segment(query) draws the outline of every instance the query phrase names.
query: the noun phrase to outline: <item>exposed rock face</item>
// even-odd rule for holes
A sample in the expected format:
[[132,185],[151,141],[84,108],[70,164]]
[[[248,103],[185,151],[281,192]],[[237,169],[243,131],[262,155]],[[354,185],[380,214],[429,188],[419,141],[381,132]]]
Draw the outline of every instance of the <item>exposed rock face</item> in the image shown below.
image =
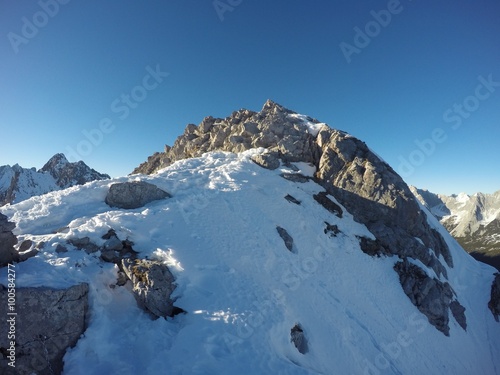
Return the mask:
[[134,181],[132,182],[116,183],[111,186],[107,195],[105,201],[109,206],[127,209],[132,209],[141,207],[155,200],[171,197],[171,195],[163,190],[152,184],[142,181]]
[[500,313],[500,273],[496,273],[494,281],[491,287],[491,298],[489,302],[488,306],[490,309],[497,322],[499,321]]
[[[66,289],[60,290],[45,288],[16,288],[15,345],[15,369],[8,365],[9,359],[4,356],[0,357],[0,373],[5,374],[27,375],[32,374],[61,374],[63,366],[62,359],[67,349],[74,346],[86,328],[86,317],[88,310],[88,284],[80,284]],[[0,310],[3,317],[7,317],[7,289],[0,291],[2,304]],[[10,343],[6,334],[2,334],[0,338],[0,345],[2,353],[9,353]],[[8,327],[7,318],[1,320],[1,332],[7,332]]]
[[449,309],[451,309],[453,315],[457,321],[465,331],[466,325],[465,308],[457,301],[453,299],[454,293],[449,283],[439,281],[438,279],[429,277],[421,268],[405,259],[395,264],[394,268],[400,277],[400,281],[404,291],[410,299],[413,304],[428,318],[429,322],[446,335],[449,336]]
[[0,213],[0,267],[3,267],[10,263],[19,261],[19,255],[13,246],[17,244],[17,237],[11,232],[15,227],[15,223],[9,222],[6,216]]
[[0,206],[10,203],[17,203],[28,198],[75,185],[80,185],[95,180],[110,179],[108,175],[99,173],[87,166],[84,162],[70,163],[63,154],[56,154],[38,171],[34,168],[29,169],[23,168],[16,164],[12,167],[8,165],[0,166]]
[[155,317],[163,317],[172,316],[174,311],[173,301],[170,297],[175,288],[174,277],[166,266],[160,262],[142,259],[143,260],[133,260],[123,259],[120,268],[131,281],[133,286],[133,291],[139,305]]
[[[251,148],[264,147],[271,156],[254,157],[254,161],[266,168],[273,169],[277,164],[272,157],[279,157],[284,164],[299,161],[310,163],[316,167],[315,180],[325,188],[326,192],[316,195],[316,200],[335,215],[342,217],[342,208],[326,196],[331,195],[354,216],[355,220],[364,223],[377,240],[360,239],[364,251],[371,255],[396,255],[403,259],[408,258],[417,259],[440,275],[447,277],[446,267],[438,260],[441,255],[449,267],[453,267],[453,260],[446,244],[440,234],[430,227],[413,194],[400,176],[361,141],[344,132],[332,129],[316,120],[293,112],[269,100],[259,113],[243,109],[224,119],[206,117],[199,126],[190,124],[172,147],[166,147],[165,152],[155,154],[132,172],[150,174],[181,159],[199,156],[208,151],[219,150],[233,152],[240,152]],[[444,306],[441,312],[436,312],[436,325],[445,333],[447,325],[447,310],[451,301],[448,288],[436,286],[434,294],[442,296]],[[310,177],[294,173],[283,173],[282,177],[297,182],[308,182]],[[438,322],[438,316],[446,320]],[[423,285],[416,284],[418,289]]]

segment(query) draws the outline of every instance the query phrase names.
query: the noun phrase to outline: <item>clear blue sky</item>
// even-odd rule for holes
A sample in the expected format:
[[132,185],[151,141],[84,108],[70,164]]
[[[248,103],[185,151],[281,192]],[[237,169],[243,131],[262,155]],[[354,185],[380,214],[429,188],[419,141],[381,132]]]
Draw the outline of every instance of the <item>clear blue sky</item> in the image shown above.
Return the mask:
[[[114,176],[125,175],[155,151],[162,151],[164,144],[172,144],[188,123],[198,124],[206,115],[223,117],[240,108],[259,110],[268,98],[298,112],[307,114],[360,138],[404,176],[408,183],[440,193],[492,192],[500,189],[500,19],[500,4],[497,0],[461,1],[400,0],[376,1],[289,0],[285,1],[244,0],[222,0],[215,3],[211,0],[132,1],[126,0],[78,2],[74,0],[10,1],[0,1],[0,165],[18,163],[25,167],[41,167],[54,153],[80,149],[79,155],[91,167]],[[94,146],[83,134],[94,135]],[[415,141],[421,141],[424,151],[420,151]],[[372,36],[361,37],[357,29]]]

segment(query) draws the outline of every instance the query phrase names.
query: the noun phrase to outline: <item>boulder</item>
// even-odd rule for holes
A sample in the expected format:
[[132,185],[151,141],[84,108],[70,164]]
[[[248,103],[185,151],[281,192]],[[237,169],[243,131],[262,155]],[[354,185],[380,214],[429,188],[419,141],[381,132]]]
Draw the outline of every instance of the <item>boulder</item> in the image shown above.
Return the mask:
[[276,154],[272,153],[266,153],[264,154],[259,154],[252,156],[252,161],[256,163],[258,165],[262,167],[270,170],[274,170],[280,167],[280,162]]
[[8,221],[8,218],[4,215],[0,213],[0,267],[3,267],[10,263],[19,261],[19,255],[13,246],[17,244],[17,237],[11,232],[15,227],[14,223]]
[[128,279],[132,282],[133,292],[139,306],[156,318],[161,317],[173,316],[174,310],[173,301],[170,297],[176,286],[174,283],[174,278],[167,266],[157,261],[142,259],[137,259],[133,260],[127,259],[122,259],[120,266],[121,271],[124,272]]
[[116,183],[111,185],[107,195],[105,201],[109,206],[127,209],[132,209],[141,207],[153,201],[171,197],[169,193],[159,188],[155,185],[142,181],[134,181],[132,182]]
[[[4,355],[0,359],[0,373],[5,374],[27,375],[32,374],[61,374],[63,369],[63,357],[67,349],[74,346],[86,328],[86,318],[88,311],[88,284],[83,283],[66,289],[36,288],[16,288],[15,316],[7,316],[7,288],[0,291],[1,301],[0,310],[2,318],[0,324],[1,332],[7,332],[11,325],[6,320],[14,318],[15,324],[15,369],[8,365],[10,359]],[[11,343],[6,334],[1,334],[0,339],[0,351],[9,355]]]

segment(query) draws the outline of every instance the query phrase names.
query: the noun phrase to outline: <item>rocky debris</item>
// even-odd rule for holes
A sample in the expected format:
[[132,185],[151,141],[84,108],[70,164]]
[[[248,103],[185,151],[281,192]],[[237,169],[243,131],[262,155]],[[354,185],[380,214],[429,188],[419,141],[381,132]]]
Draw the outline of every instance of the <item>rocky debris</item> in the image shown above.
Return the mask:
[[287,194],[284,198],[288,201],[295,204],[300,205],[301,203],[301,202],[289,194]]
[[143,181],[135,181],[131,182],[117,183],[111,185],[107,195],[105,201],[109,206],[127,209],[132,209],[141,207],[153,201],[171,197],[170,194],[154,185]]
[[299,173],[284,173],[280,174],[280,176],[287,180],[294,182],[301,183],[305,183],[311,180],[311,178],[307,176],[305,176]]
[[293,239],[285,229],[279,226],[277,226],[276,229],[278,233],[283,240],[286,247],[290,252],[293,252]]
[[173,301],[170,297],[176,286],[174,283],[174,278],[167,266],[157,261],[142,259],[129,260],[124,258],[119,266],[121,270],[132,283],[134,295],[140,307],[151,314],[155,317],[162,317],[173,316],[174,310]]
[[[0,335],[0,352],[5,355],[0,357],[0,373],[5,374],[27,375],[34,374],[61,374],[63,369],[63,358],[67,349],[75,346],[78,340],[86,328],[86,318],[88,311],[88,284],[83,283],[66,289],[34,288],[16,288],[16,312],[15,321],[16,325],[15,350],[16,355],[15,368],[8,366],[9,361],[10,343],[6,334]],[[7,288],[0,291],[1,301],[0,309],[2,317],[7,317]],[[0,320],[1,332],[8,332],[8,318]]]
[[29,250],[33,245],[33,241],[29,239],[25,240],[20,244],[18,251],[20,252],[23,252]]
[[94,253],[98,251],[99,247],[95,244],[91,242],[89,237],[84,237],[82,238],[73,238],[68,240],[67,243],[74,246],[75,247],[80,250],[83,250],[88,254]]
[[329,235],[331,237],[335,237],[341,232],[338,227],[337,225],[333,225],[325,221],[326,222],[324,222],[326,226],[325,225],[324,233]]
[[500,313],[500,273],[496,273],[495,278],[492,284],[491,289],[491,297],[488,306],[497,322],[499,321]]
[[28,239],[26,239],[20,244],[18,249],[19,255],[19,261],[21,262],[25,261],[30,258],[37,255],[40,244],[35,245],[35,244],[32,240]]
[[257,164],[262,167],[270,170],[274,170],[280,167],[280,161],[276,153],[266,153],[262,154],[258,154],[251,157],[252,161],[253,161]]
[[291,342],[292,342],[299,352],[299,353],[304,354],[308,352],[308,347],[304,332],[302,328],[299,324],[295,324],[292,328],[290,334],[291,338]]
[[313,195],[314,200],[324,207],[327,210],[341,219],[343,215],[343,211],[341,207],[328,198],[328,194],[325,192],[321,192]]
[[10,263],[17,262],[19,261],[19,254],[14,247],[17,243],[17,237],[11,232],[15,227],[14,223],[8,221],[8,218],[4,215],[0,213],[0,267],[3,267]]
[[405,293],[410,299],[413,304],[427,317],[430,323],[447,336],[449,336],[449,315],[448,311],[451,307],[455,318],[465,331],[466,325],[465,308],[456,300],[453,301],[454,293],[449,283],[445,282],[444,283],[437,279],[429,277],[425,271],[416,265],[411,263],[406,258],[394,264],[394,269],[398,273],[401,284]]

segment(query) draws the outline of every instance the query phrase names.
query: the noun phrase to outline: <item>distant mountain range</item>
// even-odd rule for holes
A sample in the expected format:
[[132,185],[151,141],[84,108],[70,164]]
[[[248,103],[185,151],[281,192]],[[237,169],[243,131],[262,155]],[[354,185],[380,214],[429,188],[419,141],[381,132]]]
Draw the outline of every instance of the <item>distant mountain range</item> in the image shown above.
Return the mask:
[[500,190],[492,194],[477,193],[473,195],[468,195],[464,193],[449,196],[431,193],[427,190],[411,187],[412,191],[417,198],[443,225],[462,246],[466,250],[477,259],[494,266],[500,270]]
[[71,163],[67,160],[64,154],[58,153],[51,158],[41,169],[37,170],[34,168],[24,168],[16,164],[13,166],[8,165],[0,166],[0,206],[16,203],[27,199],[33,196],[41,195],[49,192],[66,188],[76,185],[82,185],[91,181],[97,180],[110,179],[109,175],[100,173],[89,167],[82,161]]

